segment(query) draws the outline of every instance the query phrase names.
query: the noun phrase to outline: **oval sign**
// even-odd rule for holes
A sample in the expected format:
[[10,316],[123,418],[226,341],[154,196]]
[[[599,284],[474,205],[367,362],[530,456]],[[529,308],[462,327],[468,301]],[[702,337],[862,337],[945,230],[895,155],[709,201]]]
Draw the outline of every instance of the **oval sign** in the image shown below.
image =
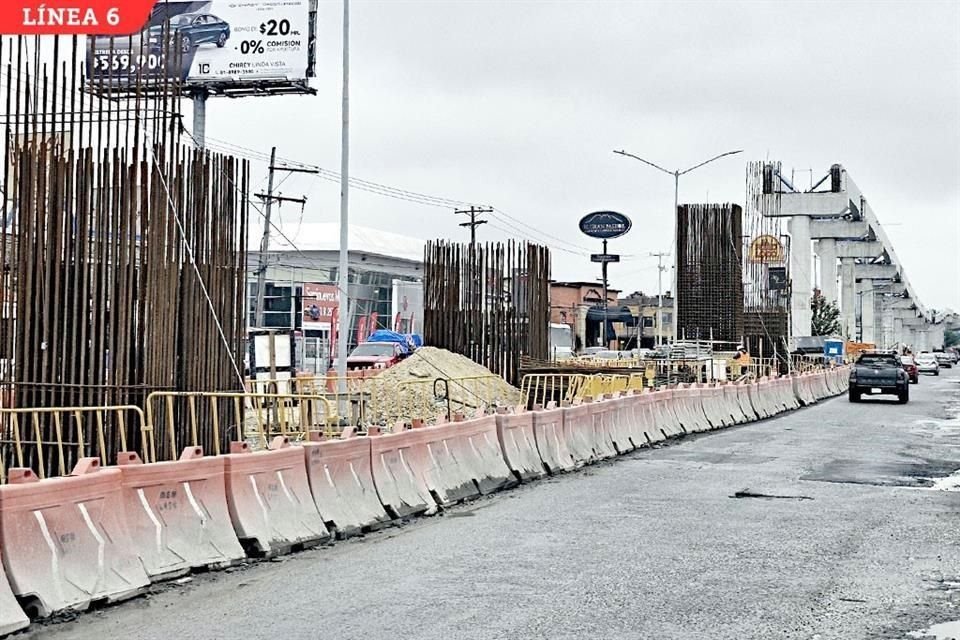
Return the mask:
[[610,239],[624,235],[631,229],[632,223],[626,215],[611,211],[598,211],[586,215],[580,220],[579,225],[581,232],[590,237],[601,239]]

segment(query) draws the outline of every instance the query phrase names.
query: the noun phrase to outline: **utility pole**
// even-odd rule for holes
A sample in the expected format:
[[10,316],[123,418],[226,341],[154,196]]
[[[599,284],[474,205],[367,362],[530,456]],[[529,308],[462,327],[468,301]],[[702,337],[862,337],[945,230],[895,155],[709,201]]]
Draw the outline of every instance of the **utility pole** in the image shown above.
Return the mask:
[[267,269],[268,269],[267,257],[270,239],[272,206],[273,202],[292,202],[305,206],[307,198],[293,198],[273,195],[275,171],[279,170],[289,172],[318,174],[319,170],[300,168],[276,166],[276,147],[274,146],[271,152],[267,194],[260,193],[254,194],[265,203],[264,226],[259,255],[257,274],[257,293],[254,324],[258,328],[263,328],[264,301]]
[[343,0],[342,75],[341,161],[340,226],[340,240],[338,264],[338,276],[339,308],[337,335],[337,364],[336,368],[338,397],[338,411],[340,416],[347,416],[347,368],[346,364],[349,332],[351,323],[350,313],[349,276],[349,115],[349,33],[349,0]]
[[494,212],[492,208],[488,208],[471,206],[468,210],[456,210],[454,214],[467,214],[470,218],[469,222],[460,223],[460,227],[469,227],[471,235],[471,252],[474,248],[476,243],[476,227],[488,222],[485,220],[478,220],[477,216],[481,214],[490,213]]
[[663,305],[662,284],[663,272],[668,268],[663,265],[663,258],[671,256],[669,252],[652,252],[648,255],[658,258],[658,303],[657,320],[656,345],[659,346],[662,344],[662,317]]

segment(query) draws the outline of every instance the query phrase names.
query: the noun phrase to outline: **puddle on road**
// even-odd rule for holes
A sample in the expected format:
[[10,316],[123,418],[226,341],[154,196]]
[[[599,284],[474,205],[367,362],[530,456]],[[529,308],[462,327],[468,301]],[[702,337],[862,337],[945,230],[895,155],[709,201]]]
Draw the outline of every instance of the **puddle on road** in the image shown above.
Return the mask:
[[953,621],[934,625],[925,630],[915,631],[908,633],[908,637],[912,638],[942,640],[960,640],[960,621]]
[[950,491],[955,492],[960,491],[960,471],[958,471],[949,476],[940,478],[931,478],[933,485],[927,489],[937,491]]

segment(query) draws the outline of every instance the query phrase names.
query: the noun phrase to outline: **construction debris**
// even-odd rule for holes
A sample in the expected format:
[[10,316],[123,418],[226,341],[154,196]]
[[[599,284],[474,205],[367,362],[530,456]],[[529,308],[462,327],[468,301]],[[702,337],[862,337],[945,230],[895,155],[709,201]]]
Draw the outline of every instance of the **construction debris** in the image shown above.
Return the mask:
[[484,367],[463,356],[442,349],[423,347],[397,365],[388,369],[368,382],[369,399],[367,417],[372,424],[388,424],[416,419],[435,420],[446,415],[447,411],[471,413],[475,410],[518,405],[521,401],[520,391]]

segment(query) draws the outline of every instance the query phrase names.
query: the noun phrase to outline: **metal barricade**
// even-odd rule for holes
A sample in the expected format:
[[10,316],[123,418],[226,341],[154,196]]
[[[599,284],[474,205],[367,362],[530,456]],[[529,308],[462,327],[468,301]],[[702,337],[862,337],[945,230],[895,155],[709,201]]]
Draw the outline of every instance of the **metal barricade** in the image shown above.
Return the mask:
[[129,443],[128,426],[133,426],[140,435],[141,452],[145,457],[153,454],[151,428],[145,419],[143,409],[132,405],[111,406],[18,408],[0,408],[0,484],[6,480],[5,466],[30,467],[42,478],[68,475],[76,462],[82,457],[97,457],[105,467],[119,451],[126,451]]
[[577,373],[548,373],[546,374],[526,374],[521,381],[521,391],[522,401],[528,409],[537,406],[546,407],[550,401],[554,402],[559,406],[566,402],[568,403],[582,394],[582,390],[589,376]]
[[[371,408],[372,398],[367,385],[375,377],[368,374],[368,370],[363,370],[357,375],[348,375],[345,379],[345,391],[341,390],[341,378],[337,376],[301,376],[289,378],[275,378],[255,380],[249,380],[247,385],[250,392],[263,393],[303,395],[321,395],[336,409],[337,421],[345,420],[348,425],[359,426],[365,425]],[[344,415],[340,415],[342,406]]]
[[[149,433],[156,434],[158,416],[162,414],[163,438],[157,447],[159,456],[153,450],[146,461],[151,462],[176,459],[182,446],[203,446],[205,442],[212,444],[212,455],[219,455],[222,451],[222,439],[225,435],[231,440],[244,440],[255,439],[261,449],[275,436],[284,435],[295,441],[309,439],[311,433],[322,433],[329,436],[337,435],[339,431],[336,414],[330,401],[321,394],[294,393],[180,392],[153,392],[146,399],[146,417]],[[189,429],[178,429],[177,425],[185,416]],[[229,420],[226,427],[221,420]]]

